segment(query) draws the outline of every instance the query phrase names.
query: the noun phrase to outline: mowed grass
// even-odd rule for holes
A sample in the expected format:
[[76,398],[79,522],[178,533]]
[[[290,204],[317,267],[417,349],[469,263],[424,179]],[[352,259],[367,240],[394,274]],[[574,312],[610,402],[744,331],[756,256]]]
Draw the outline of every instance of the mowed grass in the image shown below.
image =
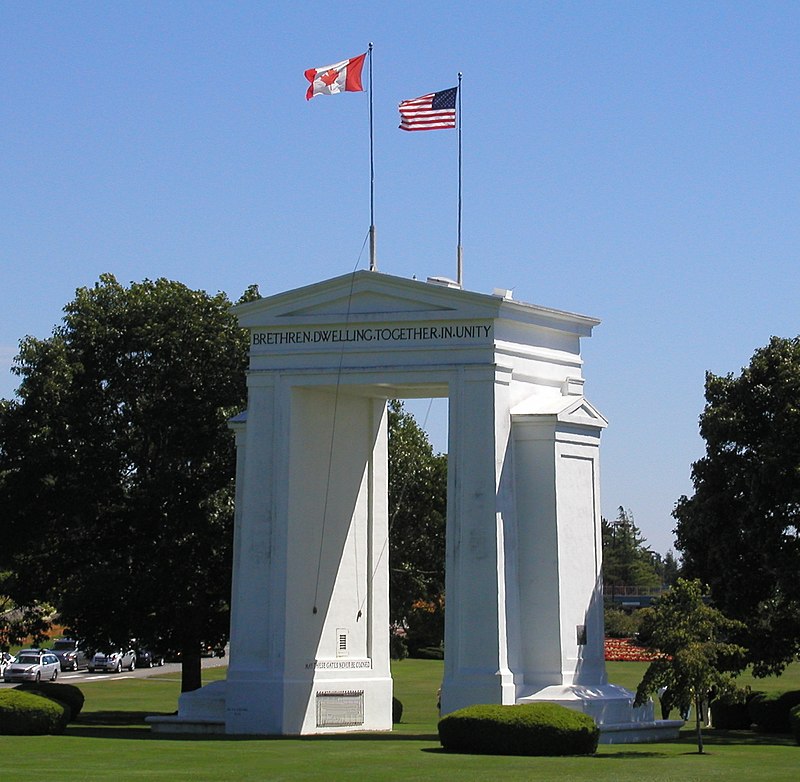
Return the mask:
[[[77,780],[215,780],[443,780],[568,780],[690,782],[694,780],[797,780],[800,776],[800,750],[791,737],[742,732],[706,732],[706,755],[697,755],[692,730],[686,729],[678,741],[641,745],[602,745],[596,756],[579,758],[533,758],[451,755],[441,752],[436,735],[436,698],[443,668],[439,661],[407,660],[394,665],[395,693],[404,703],[403,722],[391,733],[295,738],[190,737],[170,738],[154,736],[143,722],[144,715],[175,711],[180,684],[177,676],[154,675],[148,678],[88,683],[82,686],[87,702],[79,722],[70,726],[64,736],[26,737],[0,736],[0,780],[56,779],[62,782]],[[647,665],[640,663],[608,663],[609,679],[634,689]],[[782,678],[752,681],[754,688],[766,690],[800,689],[800,664],[793,665]],[[225,677],[224,667],[204,671],[204,681]]]

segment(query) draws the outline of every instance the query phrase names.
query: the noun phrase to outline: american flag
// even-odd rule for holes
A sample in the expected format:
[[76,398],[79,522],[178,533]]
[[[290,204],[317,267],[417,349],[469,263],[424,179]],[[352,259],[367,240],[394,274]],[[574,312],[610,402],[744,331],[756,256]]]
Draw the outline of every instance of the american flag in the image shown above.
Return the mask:
[[456,99],[458,87],[454,87],[443,91],[432,93],[413,99],[404,101],[399,104],[401,119],[400,129],[408,131],[415,131],[454,128],[456,127]]

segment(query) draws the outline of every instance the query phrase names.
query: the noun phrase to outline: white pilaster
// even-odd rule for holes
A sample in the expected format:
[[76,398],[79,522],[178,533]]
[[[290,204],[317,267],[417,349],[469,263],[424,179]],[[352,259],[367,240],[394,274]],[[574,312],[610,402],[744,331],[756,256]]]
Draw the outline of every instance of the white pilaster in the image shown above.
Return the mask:
[[508,658],[506,603],[506,515],[511,508],[503,505],[498,493],[508,451],[510,420],[508,413],[508,387],[510,371],[488,365],[462,368],[450,394],[450,429],[446,582],[447,603],[445,615],[446,631],[445,669],[441,705],[443,714],[473,703],[514,703],[515,685]]

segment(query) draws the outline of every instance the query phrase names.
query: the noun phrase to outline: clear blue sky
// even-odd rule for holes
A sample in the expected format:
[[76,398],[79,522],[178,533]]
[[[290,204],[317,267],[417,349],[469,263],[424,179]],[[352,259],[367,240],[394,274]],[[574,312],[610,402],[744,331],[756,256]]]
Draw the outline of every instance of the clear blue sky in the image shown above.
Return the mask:
[[[123,283],[162,276],[237,298],[250,282],[267,295],[367,267],[367,256],[360,253],[369,223],[368,100],[360,92],[305,101],[304,70],[361,53],[373,41],[376,211],[380,271],[400,276],[455,275],[456,131],[406,134],[398,130],[398,101],[454,85],[463,71],[463,237],[466,289],[489,293],[495,287],[512,288],[518,300],[599,317],[603,322],[584,346],[587,396],[612,422],[602,441],[603,514],[613,517],[619,504],[629,508],[655,551],[672,547],[672,504],[690,490],[690,465],[704,450],[697,432],[705,371],[736,373],[771,335],[795,336],[799,333],[798,254],[800,247],[800,5],[796,2],[337,2],[5,2],[0,9],[0,396],[10,397],[17,384],[8,370],[23,335],[48,336],[76,289],[111,271]],[[433,443],[444,448],[436,406],[431,416]]]

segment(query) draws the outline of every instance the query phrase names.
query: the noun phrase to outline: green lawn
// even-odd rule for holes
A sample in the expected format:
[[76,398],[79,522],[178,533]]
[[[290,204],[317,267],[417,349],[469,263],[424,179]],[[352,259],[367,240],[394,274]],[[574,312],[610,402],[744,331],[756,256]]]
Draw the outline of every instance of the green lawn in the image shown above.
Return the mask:
[[[177,676],[155,675],[149,678],[84,684],[86,707],[78,723],[70,726],[65,735],[50,737],[0,737],[0,780],[54,780],[69,782],[80,780],[193,780],[352,780],[482,780],[493,777],[511,780],[596,780],[600,782],[658,782],[703,780],[794,781],[800,776],[800,749],[789,736],[760,735],[748,732],[706,732],[706,756],[697,756],[692,731],[686,730],[679,741],[659,744],[601,746],[596,756],[583,758],[528,758],[450,755],[441,752],[436,737],[436,695],[442,671],[442,662],[409,660],[394,665],[395,691],[406,707],[402,723],[390,734],[369,734],[293,739],[236,738],[167,738],[153,736],[143,722],[144,714],[173,712],[180,686]],[[609,678],[616,683],[634,688],[646,664],[633,663],[608,663]],[[800,664],[796,664],[779,680],[756,680],[757,689],[800,689]],[[225,668],[205,670],[206,681],[224,676]]]

